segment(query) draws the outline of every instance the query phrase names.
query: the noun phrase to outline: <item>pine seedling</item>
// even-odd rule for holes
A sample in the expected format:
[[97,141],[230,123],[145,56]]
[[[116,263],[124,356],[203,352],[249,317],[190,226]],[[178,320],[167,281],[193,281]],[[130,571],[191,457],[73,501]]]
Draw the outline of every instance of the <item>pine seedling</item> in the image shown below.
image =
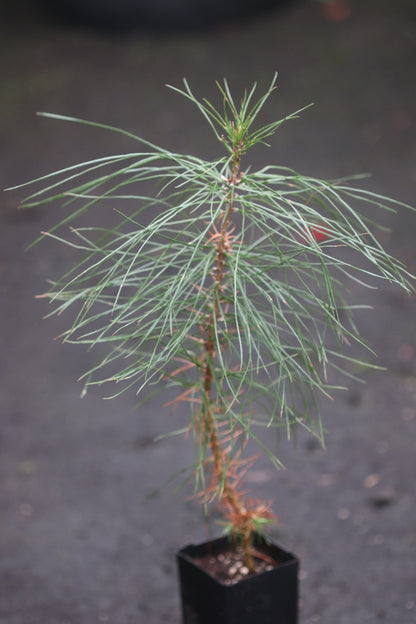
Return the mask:
[[[327,181],[299,174],[288,167],[273,165],[252,171],[247,154],[255,145],[266,144],[283,123],[297,117],[301,111],[262,126],[256,122],[263,105],[275,89],[276,75],[263,96],[256,100],[256,85],[236,103],[226,81],[219,85],[220,107],[195,96],[186,81],[178,92],[198,108],[221,145],[223,155],[212,161],[174,153],[122,130],[101,124],[50,114],[44,116],[98,127],[128,136],[141,151],[94,159],[50,174],[33,181],[40,187],[23,201],[22,208],[62,201],[66,214],[60,222],[44,235],[79,251],[79,261],[42,296],[50,300],[55,315],[72,308],[75,320],[62,335],[63,341],[97,348],[98,360],[83,377],[85,388],[109,382],[117,384],[113,397],[131,388],[139,395],[150,386],[159,390],[166,384],[178,387],[177,397],[165,407],[189,406],[190,418],[179,433],[192,434],[196,451],[193,472],[196,492],[204,506],[219,504],[230,532],[242,541],[248,570],[253,571],[252,539],[273,517],[269,503],[253,499],[244,489],[243,478],[254,458],[245,454],[247,442],[252,440],[277,468],[282,467],[273,442],[267,446],[258,432],[260,427],[285,432],[290,439],[298,426],[323,440],[323,430],[317,397],[320,393],[328,397],[337,388],[330,383],[330,369],[351,375],[357,360],[346,352],[354,341],[368,350],[350,315],[359,306],[344,300],[345,283],[353,280],[372,289],[379,278],[411,292],[412,278],[402,264],[383,249],[373,231],[375,226],[355,206],[393,210],[401,203],[353,185],[355,179]],[[119,222],[111,227],[77,225],[79,217],[97,205],[116,210]]]

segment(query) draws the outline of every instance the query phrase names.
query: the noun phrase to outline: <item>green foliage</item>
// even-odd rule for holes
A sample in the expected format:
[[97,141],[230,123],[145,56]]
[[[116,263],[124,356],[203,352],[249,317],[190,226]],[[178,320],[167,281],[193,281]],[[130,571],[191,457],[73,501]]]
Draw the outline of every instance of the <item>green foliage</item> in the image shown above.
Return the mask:
[[[294,426],[301,425],[322,439],[322,428],[315,393],[331,393],[329,368],[349,372],[348,345],[354,341],[367,348],[352,321],[351,312],[359,306],[344,300],[345,286],[351,279],[372,288],[378,278],[412,290],[404,266],[385,252],[371,230],[372,223],[357,211],[356,205],[393,209],[401,203],[351,185],[353,180],[326,181],[305,176],[283,166],[271,165],[255,171],[240,165],[248,149],[269,139],[285,121],[295,118],[298,113],[262,126],[256,126],[257,116],[274,89],[276,76],[264,96],[255,101],[256,85],[236,104],[226,81],[219,86],[221,108],[195,97],[186,81],[180,93],[196,105],[226,151],[216,162],[174,153],[113,127],[55,115],[48,117],[96,126],[127,135],[146,150],[101,158],[67,168],[34,181],[42,186],[23,202],[23,208],[62,200],[67,215],[46,235],[79,251],[79,261],[44,294],[53,304],[52,315],[72,308],[75,320],[63,334],[64,341],[99,347],[97,364],[84,375],[85,387],[110,381],[118,383],[115,395],[131,387],[139,394],[149,384],[161,388],[163,381],[179,387],[177,402],[189,402],[192,428],[197,448],[195,472],[198,488],[205,492],[204,500],[224,496],[226,482],[241,460],[241,446],[249,437],[256,441],[278,467],[280,463],[273,446],[266,448],[256,432],[258,425],[286,430],[289,437]],[[119,215],[114,227],[76,225],[83,213],[107,205]],[[213,425],[222,448],[220,473],[212,493],[205,471],[216,462],[213,446]],[[208,458],[210,446],[215,459]]]

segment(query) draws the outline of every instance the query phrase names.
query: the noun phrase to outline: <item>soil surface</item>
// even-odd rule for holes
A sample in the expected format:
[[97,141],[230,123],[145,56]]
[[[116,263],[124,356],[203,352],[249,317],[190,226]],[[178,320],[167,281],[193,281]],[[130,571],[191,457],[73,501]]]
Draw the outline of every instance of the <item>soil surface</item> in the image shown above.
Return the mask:
[[191,554],[187,555],[193,560],[195,564],[202,568],[217,579],[225,584],[233,584],[246,578],[252,574],[259,574],[271,570],[281,563],[278,557],[272,555],[266,545],[257,545],[251,549],[251,553],[254,563],[254,569],[251,573],[246,564],[245,559],[244,549],[239,545],[227,540],[227,542],[214,549],[209,549],[205,552]]
[[[137,28],[124,32],[96,30],[51,19],[31,0],[0,1],[0,101],[1,189],[77,162],[133,149],[128,139],[93,129],[36,117],[37,110],[69,115],[119,126],[171,149],[207,158],[223,155],[207,125],[189,103],[163,85],[180,85],[184,76],[198,95],[217,101],[215,81],[226,77],[236,94],[256,81],[263,90],[277,70],[280,83],[272,101],[265,107],[263,121],[271,121],[315,102],[300,118],[284,125],[269,147],[256,151],[252,167],[273,163],[325,178],[371,172],[367,188],[416,204],[416,5],[414,0],[350,0],[345,16],[333,17],[315,0],[301,0],[245,20],[228,20],[207,31],[157,32]],[[68,315],[41,320],[50,311],[45,300],[34,297],[45,290],[45,280],[62,274],[74,258],[72,250],[47,241],[25,252],[27,245],[56,221],[56,208],[48,206],[23,212],[16,209],[23,192],[1,193],[0,267],[0,624],[180,624],[175,553],[186,544],[200,542],[222,533],[215,516],[205,522],[187,484],[178,494],[174,487],[182,481],[181,469],[192,464],[194,449],[187,439],[172,437],[153,443],[160,434],[187,426],[187,410],[165,411],[160,406],[172,397],[166,392],[138,408],[135,392],[104,402],[111,390],[94,390],[81,400],[78,377],[94,363],[94,353],[54,340],[71,323]],[[272,499],[280,522],[272,531],[272,538],[300,558],[300,624],[416,624],[416,299],[386,285],[370,291],[348,283],[353,300],[373,307],[357,311],[356,320],[362,334],[376,350],[381,369],[360,373],[366,384],[348,379],[348,389],[321,403],[327,436],[325,449],[301,431],[293,444],[281,439],[278,454],[287,468],[277,473],[266,459],[260,459],[248,476],[247,487],[257,498]],[[416,273],[416,214],[405,209],[381,215],[374,206],[374,218],[391,229],[382,235],[384,245]],[[173,484],[163,485],[175,473],[180,475]]]

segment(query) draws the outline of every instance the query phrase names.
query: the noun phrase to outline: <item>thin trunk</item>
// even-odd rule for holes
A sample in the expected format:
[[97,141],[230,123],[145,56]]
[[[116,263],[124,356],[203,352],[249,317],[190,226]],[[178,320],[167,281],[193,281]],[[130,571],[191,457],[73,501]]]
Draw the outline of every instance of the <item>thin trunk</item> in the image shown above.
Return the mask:
[[251,551],[253,529],[250,520],[244,521],[247,516],[247,510],[241,497],[231,483],[227,470],[228,459],[225,451],[221,444],[211,406],[214,374],[212,364],[216,356],[215,352],[219,347],[219,341],[216,335],[216,328],[220,313],[219,304],[220,304],[226,265],[227,241],[230,228],[230,218],[233,210],[234,188],[239,182],[240,151],[236,150],[232,163],[232,167],[229,182],[231,186],[222,220],[219,234],[216,245],[216,261],[213,279],[215,287],[214,298],[204,334],[205,356],[205,364],[203,385],[204,389],[203,417],[205,424],[205,430],[209,437],[209,443],[212,454],[214,471],[217,479],[222,489],[221,498],[226,501],[236,515],[242,522],[238,528],[241,532],[245,563],[250,573],[254,573],[254,561]]

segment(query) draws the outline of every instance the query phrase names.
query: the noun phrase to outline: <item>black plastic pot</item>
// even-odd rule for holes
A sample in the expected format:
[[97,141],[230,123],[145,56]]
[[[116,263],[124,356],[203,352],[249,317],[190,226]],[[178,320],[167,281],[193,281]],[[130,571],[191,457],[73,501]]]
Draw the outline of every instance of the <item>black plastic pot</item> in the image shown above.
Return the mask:
[[272,543],[268,543],[266,547],[262,547],[262,551],[279,563],[272,569],[246,577],[233,584],[228,584],[217,579],[196,563],[195,559],[207,553],[218,555],[229,546],[228,538],[224,537],[210,542],[187,546],[178,552],[177,557],[182,605],[183,624],[298,624],[298,577],[299,561],[295,556]]

